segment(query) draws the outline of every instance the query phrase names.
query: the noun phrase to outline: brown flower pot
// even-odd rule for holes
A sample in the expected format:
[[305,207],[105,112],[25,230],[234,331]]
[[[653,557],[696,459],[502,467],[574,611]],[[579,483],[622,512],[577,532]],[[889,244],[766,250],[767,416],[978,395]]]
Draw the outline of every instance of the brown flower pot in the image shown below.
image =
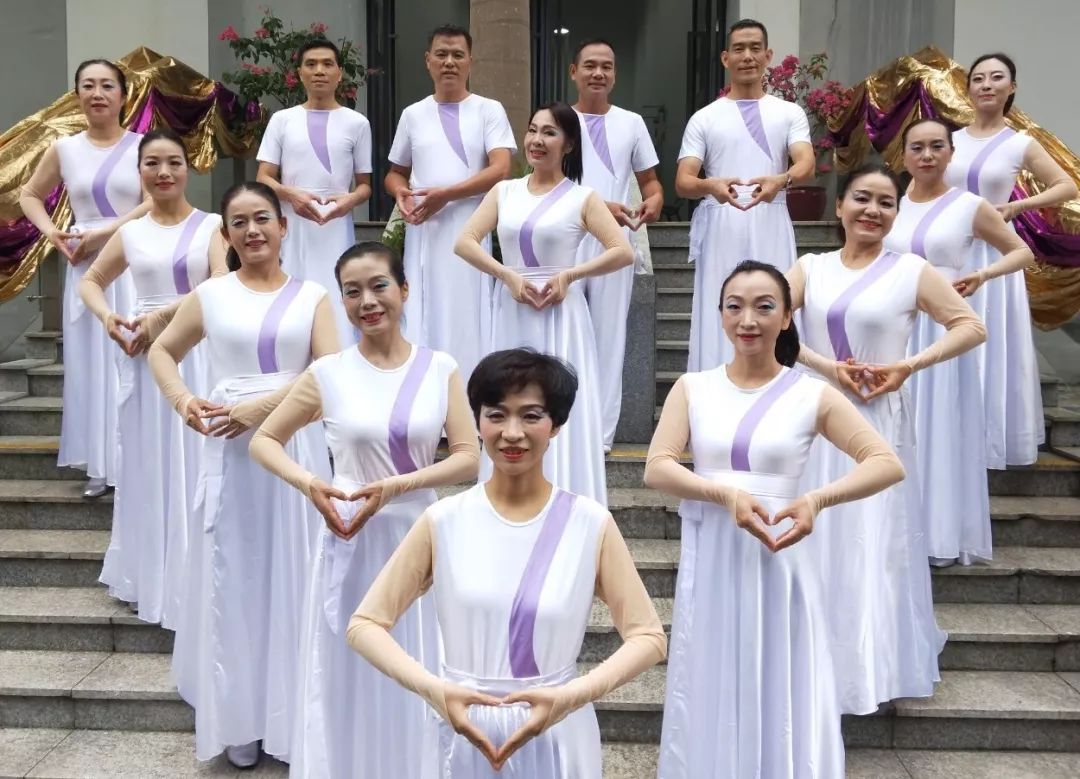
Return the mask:
[[819,186],[796,186],[788,188],[786,199],[788,209],[791,219],[796,222],[805,221],[820,221],[824,214],[826,203],[826,188]]

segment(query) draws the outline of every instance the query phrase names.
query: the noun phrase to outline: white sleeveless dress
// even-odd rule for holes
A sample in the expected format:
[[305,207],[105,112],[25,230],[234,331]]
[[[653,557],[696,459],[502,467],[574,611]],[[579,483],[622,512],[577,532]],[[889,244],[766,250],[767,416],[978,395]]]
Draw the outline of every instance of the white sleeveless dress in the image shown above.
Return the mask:
[[[670,648],[659,770],[660,778],[734,777],[842,779],[844,773],[844,749],[819,559],[804,541],[775,554],[735,523],[729,512],[716,504],[683,500],[681,553]],[[695,472],[706,478],[737,486],[757,497],[771,514],[781,510],[799,495],[798,487],[816,431],[823,382],[787,368],[763,387],[749,391],[733,385],[723,367],[684,375]]]
[[[126,358],[93,316],[88,314],[78,292],[78,284],[94,260],[93,255],[75,267],[62,258],[66,267],[63,298],[63,349],[64,369],[63,410],[58,465],[85,468],[89,478],[105,478],[110,485],[116,484],[118,360]],[[137,149],[140,135],[128,132],[110,148],[97,148],[82,132],[56,141],[62,177],[74,216],[72,231],[84,232],[105,226],[137,207],[141,200],[141,184],[138,172]],[[133,307],[135,296],[130,274],[124,273],[105,290],[106,299],[112,311],[127,312]]]
[[[875,712],[880,703],[896,698],[930,696],[939,677],[937,657],[946,639],[934,616],[925,534],[919,518],[919,480],[915,447],[914,418],[910,389],[906,387],[866,403],[848,394],[854,405],[900,457],[907,475],[904,481],[870,497],[823,510],[806,544],[817,556],[822,579],[842,712],[861,715]],[[801,337],[810,349],[835,361],[853,357],[860,362],[885,365],[904,359],[917,313],[917,288],[927,261],[915,255],[884,252],[868,267],[854,271],[843,266],[839,250],[823,254],[808,254],[798,259],[806,278]],[[851,457],[820,438],[814,442],[801,483],[801,493],[838,479],[851,469]]]
[[[709,197],[704,198],[694,211],[691,224],[689,260],[695,263],[695,274],[688,371],[708,370],[730,360],[734,352],[723,331],[719,309],[721,284],[735,266],[746,258],[767,262],[786,272],[796,260],[795,238],[786,203],[786,193],[781,191],[771,203],[762,202],[747,212]],[[684,132],[679,158],[693,157],[702,160],[705,177],[737,177],[744,181],[760,176],[781,174],[788,169],[789,147],[796,142],[811,142],[806,113],[797,105],[768,95],[758,100],[734,100],[722,97],[693,114]],[[743,186],[740,200],[748,202],[753,186]]]
[[[271,116],[257,154],[257,160],[278,166],[282,185],[299,188],[318,196],[346,194],[354,189],[356,174],[372,172],[370,124],[365,116],[345,106],[330,110],[311,110],[301,105],[278,111]],[[355,243],[355,223],[351,212],[322,225],[296,215],[289,202],[282,202],[283,211],[288,220],[288,229],[280,247],[284,272],[302,279],[315,281],[329,292],[341,343],[355,343],[358,334],[347,319],[334,274],[334,267],[341,254]],[[332,204],[316,205],[316,210],[325,212],[333,208]]]
[[[190,523],[203,443],[202,437],[189,428],[159,392],[144,355],[119,358],[118,437],[118,475],[109,548],[106,553],[101,578],[114,597],[138,604],[139,618],[174,629],[185,600]],[[119,228],[123,250],[137,296],[133,310],[120,312],[132,318],[170,305],[209,277],[209,245],[222,220],[218,215],[195,210],[182,222],[173,226],[160,225],[148,214]],[[198,346],[187,354],[179,368],[186,385],[201,396],[209,391],[207,367],[203,350]]]
[[[252,430],[234,439],[207,438],[195,504],[203,530],[203,549],[194,555],[201,570],[191,570],[190,606],[177,630],[174,667],[178,689],[196,710],[196,753],[199,760],[209,760],[229,746],[243,745],[261,738],[263,751],[287,762],[296,702],[302,608],[308,590],[316,537],[324,522],[307,498],[248,458]],[[194,290],[201,303],[205,336],[204,341],[214,388],[208,399],[226,406],[270,392],[298,375],[311,362],[311,336],[316,306],[327,293],[319,284],[290,277],[281,289],[263,294],[249,289],[232,273],[206,281]],[[305,426],[285,447],[291,458],[325,480],[331,477],[322,423]]]
[[[982,389],[975,352],[969,352],[916,373],[907,380],[914,404],[917,460],[921,491],[921,515],[924,521],[929,557],[941,561],[958,559],[963,565],[993,557],[985,453],[985,424]],[[963,275],[971,265],[974,217],[982,198],[954,188],[934,200],[917,204],[904,195],[894,226],[885,239],[885,248],[898,253],[911,252],[926,259],[951,282]],[[938,340],[946,330],[924,313],[919,315],[909,343],[908,354],[916,354]]]
[[[319,529],[311,587],[306,607],[299,659],[300,695],[290,775],[315,779],[326,777],[373,779],[420,776],[425,746],[434,743],[437,718],[421,699],[375,669],[347,646],[345,631],[350,615],[417,518],[437,499],[433,489],[410,492],[388,503],[352,540],[342,541],[323,526]],[[374,367],[354,347],[320,359],[311,366],[322,401],[322,416],[335,467],[333,484],[348,494],[368,483],[433,464],[447,411],[449,379],[458,366],[448,354],[416,346],[406,364],[390,371]],[[424,596],[402,615],[391,632],[403,649],[437,675],[440,666],[438,629],[430,596]],[[340,515],[347,518],[359,507],[339,505]]]
[[[596,344],[582,282],[571,284],[565,300],[541,311],[515,301],[503,284],[496,284],[493,311],[492,351],[525,346],[562,358],[574,368],[580,385],[568,420],[549,447],[543,464],[546,478],[560,488],[589,497],[606,506],[606,478]],[[580,217],[586,200],[592,190],[566,179],[544,195],[533,195],[527,189],[528,177],[498,183],[498,235],[504,264],[522,274],[538,290],[558,271],[575,266],[578,247],[587,232]],[[482,459],[481,482],[492,468],[486,453]]]
[[[499,515],[489,501],[482,483],[464,492],[437,502],[428,510],[434,539],[433,590],[444,647],[443,679],[499,697],[521,690],[566,683],[578,675],[576,666],[592,606],[597,577],[597,558],[608,511],[594,500],[555,488],[547,505],[532,521],[512,522]],[[592,703],[577,710],[517,751],[497,775],[479,751],[442,721],[436,775],[441,779],[601,779],[600,732]],[[495,745],[501,744],[528,719],[528,706],[517,704],[503,707],[472,706],[468,715]]]
[[[987,342],[976,350],[982,376],[986,422],[986,457],[988,468],[1003,469],[1008,465],[1028,465],[1035,462],[1045,437],[1039,369],[1031,326],[1030,305],[1023,271],[988,281],[972,298],[971,304],[987,326]],[[1007,203],[1023,163],[1025,153],[1033,138],[1005,127],[993,137],[975,138],[964,128],[953,133],[955,151],[946,172],[946,179],[951,185],[979,195],[995,206]],[[984,268],[1001,259],[1001,253],[977,238],[972,244],[971,269]]]

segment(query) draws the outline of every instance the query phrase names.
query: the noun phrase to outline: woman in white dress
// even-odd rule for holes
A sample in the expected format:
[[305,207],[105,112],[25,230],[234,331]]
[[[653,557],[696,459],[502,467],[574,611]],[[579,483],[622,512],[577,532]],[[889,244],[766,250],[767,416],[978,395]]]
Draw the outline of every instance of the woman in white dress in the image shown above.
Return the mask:
[[[907,474],[906,481],[870,497],[827,510],[821,528],[807,542],[821,569],[842,712],[862,715],[877,711],[879,703],[900,697],[930,696],[939,677],[937,658],[947,638],[935,621],[924,531],[919,518],[919,484],[914,445],[914,412],[905,379],[911,373],[967,351],[985,341],[985,328],[950,283],[921,257],[885,251],[882,243],[896,219],[901,187],[893,174],[879,164],[869,164],[851,173],[841,186],[836,207],[845,240],[842,250],[802,256],[788,273],[794,308],[803,312],[799,361],[839,388],[899,455]],[[814,442],[801,482],[808,488],[834,480],[849,469],[849,458],[820,438]],[[941,337],[916,356],[906,358],[907,346],[918,312],[922,311],[945,329]]]
[[[683,527],[658,776],[664,779],[750,777],[769,779],[810,776],[839,779],[844,776],[844,749],[819,560],[805,544],[795,544],[812,530],[816,516],[823,508],[873,495],[905,477],[901,463],[883,439],[839,391],[792,368],[799,350],[788,284],[777,267],[749,260],[738,265],[721,287],[723,327],[736,352],[730,364],[679,378],[668,397],[649,451],[645,484],[680,498]],[[800,495],[798,485],[812,442],[820,434],[859,463],[835,481]],[[684,468],[679,461],[688,442],[693,452],[694,471]]]
[[[597,351],[582,280],[619,270],[633,263],[634,255],[624,233],[597,192],[579,185],[582,169],[580,126],[576,113],[565,103],[552,103],[535,111],[523,143],[532,172],[526,177],[498,183],[487,195],[467,223],[455,247],[456,253],[475,267],[499,280],[493,298],[491,349],[502,349],[525,346],[565,359],[577,373],[581,388],[564,431],[549,449],[544,472],[560,488],[588,496],[606,506],[606,479]],[[587,233],[596,238],[605,249],[599,256],[576,265],[577,248]],[[501,264],[484,249],[481,241],[496,229],[503,257]],[[483,473],[490,473],[490,464],[485,460]]]
[[[475,479],[480,461],[476,430],[457,363],[448,354],[412,345],[401,335],[401,315],[408,292],[402,260],[394,250],[374,241],[353,246],[338,261],[335,272],[350,322],[363,334],[359,344],[319,360],[306,370],[251,440],[251,457],[305,494],[324,517],[306,610],[300,652],[300,697],[291,757],[291,776],[348,778],[419,777],[426,730],[435,726],[421,699],[408,693],[352,652],[343,638],[348,618],[418,517],[437,499],[433,488]],[[434,606],[425,599],[406,612],[393,629],[394,640],[430,670],[439,672],[438,637]],[[296,432],[318,419],[323,421],[336,468],[330,485],[290,458],[284,447]],[[436,464],[436,450],[445,427],[451,455]]]
[[[996,53],[980,56],[968,71],[968,92],[976,114],[971,125],[953,132],[954,153],[946,171],[946,183],[987,199],[1010,224],[1021,212],[1055,207],[1077,196],[1077,185],[1036,140],[1007,126],[1006,118],[1016,95],[1016,66],[1007,55]],[[1002,469],[1009,465],[1028,465],[1034,463],[1045,434],[1038,363],[1032,334],[1029,301],[1023,273],[1013,271],[986,285],[972,297],[972,305],[987,324],[988,338],[986,346],[976,352],[983,386],[986,427],[986,458],[988,468]],[[980,271],[1000,261],[1002,253],[981,239],[973,243],[969,270]],[[1009,202],[1019,172],[1028,171],[1046,187],[1037,195]]]
[[[339,351],[329,294],[316,283],[288,277],[280,267],[279,248],[286,226],[276,195],[263,184],[249,182],[232,187],[222,199],[223,232],[228,243],[228,275],[207,280],[184,298],[172,321],[150,348],[149,363],[161,391],[189,426],[207,436],[197,497],[198,520],[204,525],[203,551],[194,555],[202,569],[188,573],[194,584],[190,597],[200,605],[187,611],[196,618],[178,627],[174,660],[178,689],[196,710],[196,755],[205,761],[225,750],[232,764],[245,768],[258,761],[260,738],[264,752],[288,761],[295,703],[301,616],[321,519],[308,501],[249,459],[246,429],[260,421],[261,399],[298,376],[314,359]],[[315,423],[293,437],[287,448],[292,458],[322,478],[329,479],[329,463],[323,425]],[[191,349],[204,340],[214,389],[207,400],[193,394],[177,367]]]
[[[143,190],[150,194],[151,213],[122,226],[109,240],[83,278],[79,291],[85,305],[130,359],[121,358],[118,406],[118,486],[114,502],[111,535],[101,577],[113,596],[138,605],[139,618],[174,629],[184,601],[189,541],[189,514],[193,506],[202,444],[193,430],[188,430],[162,397],[151,375],[144,353],[175,312],[182,296],[212,275],[225,275],[225,244],[220,232],[221,218],[192,208],[185,196],[188,168],[183,140],[170,129],[158,129],[144,135],[138,146],[138,161]],[[130,268],[137,298],[133,310],[118,312],[109,306],[108,289]],[[200,350],[190,352],[180,368],[186,384],[206,392],[206,365]]]
[[[127,82],[120,68],[106,60],[89,60],[80,64],[75,73],[75,90],[88,123],[88,130],[57,141],[46,153],[20,194],[20,207],[27,218],[43,233],[68,264],[64,284],[62,329],[64,370],[63,409],[58,465],[85,469],[89,478],[83,497],[99,497],[116,482],[118,362],[122,355],[110,338],[88,315],[78,292],[79,282],[96,253],[124,222],[142,216],[149,210],[149,203],[143,204],[137,160],[138,134],[126,131],[120,124]],[[63,183],[74,215],[74,224],[65,232],[53,223],[44,205],[51,192]],[[108,305],[115,311],[129,312],[136,298],[129,274],[121,275],[107,292]]]
[[[594,500],[556,487],[544,477],[543,454],[568,418],[578,384],[571,370],[557,359],[525,348],[495,352],[482,360],[468,382],[469,401],[494,470],[491,480],[436,503],[422,514],[361,602],[348,627],[348,642],[380,670],[420,696],[442,717],[439,743],[422,776],[444,779],[493,779],[497,776],[536,779],[600,779],[602,772],[599,728],[591,703],[663,659],[666,647],[663,629],[612,515]],[[396,642],[390,630],[412,602],[430,588],[434,593],[445,657],[440,676],[429,672]],[[613,655],[582,677],[575,667],[595,595],[607,604],[624,643]]]
[[[974,350],[911,376],[910,384],[915,417],[915,437],[921,496],[920,511],[927,538],[927,550],[933,565],[948,565],[958,561],[965,565],[992,558],[982,385]],[[952,140],[948,128],[938,120],[924,119],[911,124],[904,132],[904,164],[912,179],[892,229],[884,239],[885,248],[897,253],[913,253],[927,260],[967,298],[985,282],[1026,267],[1034,256],[989,201],[945,183],[945,172],[952,155]],[[914,356],[942,338],[945,328],[929,316],[919,316],[907,349]],[[984,240],[1003,256],[993,264],[970,273],[974,239]]]

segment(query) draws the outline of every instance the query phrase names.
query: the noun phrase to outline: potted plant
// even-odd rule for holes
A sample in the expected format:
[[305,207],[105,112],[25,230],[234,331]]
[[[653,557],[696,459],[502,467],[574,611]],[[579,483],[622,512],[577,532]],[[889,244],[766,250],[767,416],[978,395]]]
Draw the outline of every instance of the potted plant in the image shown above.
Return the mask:
[[[301,45],[312,37],[326,37],[327,25],[320,22],[313,22],[305,29],[285,28],[285,23],[268,8],[264,8],[260,25],[249,38],[242,36],[230,25],[219,34],[219,40],[226,41],[240,63],[238,70],[223,74],[223,82],[233,85],[245,103],[258,102],[270,97],[282,109],[303,103],[306,95],[297,73],[296,52]],[[352,41],[341,37],[336,43],[341,53],[342,79],[338,89],[338,99],[345,106],[355,108],[358,89],[364,84],[370,72],[361,59],[359,49]],[[264,126],[268,118],[265,112],[250,111],[247,116],[259,116],[254,121]]]
[[[818,176],[830,174],[833,168],[833,144],[828,137],[828,121],[843,112],[851,104],[853,90],[834,80],[824,80],[828,69],[828,54],[823,52],[811,56],[805,64],[795,55],[787,55],[778,66],[769,67],[765,80],[766,92],[803,107],[809,120]],[[822,219],[826,203],[826,186],[816,184],[790,187],[787,194],[787,204],[792,221],[816,221]]]

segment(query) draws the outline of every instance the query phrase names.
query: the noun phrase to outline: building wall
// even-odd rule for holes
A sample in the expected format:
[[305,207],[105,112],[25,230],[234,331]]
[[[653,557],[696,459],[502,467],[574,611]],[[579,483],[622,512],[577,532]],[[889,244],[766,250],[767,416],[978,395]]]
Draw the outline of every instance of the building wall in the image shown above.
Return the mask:
[[1076,153],[1080,153],[1080,114],[1077,110],[1073,49],[1080,26],[1080,3],[1075,0],[1033,0],[1020,4],[1003,0],[955,0],[955,42],[953,55],[965,68],[980,54],[1001,50],[1016,60],[1018,71],[1016,104],[1041,125],[1054,132]]

